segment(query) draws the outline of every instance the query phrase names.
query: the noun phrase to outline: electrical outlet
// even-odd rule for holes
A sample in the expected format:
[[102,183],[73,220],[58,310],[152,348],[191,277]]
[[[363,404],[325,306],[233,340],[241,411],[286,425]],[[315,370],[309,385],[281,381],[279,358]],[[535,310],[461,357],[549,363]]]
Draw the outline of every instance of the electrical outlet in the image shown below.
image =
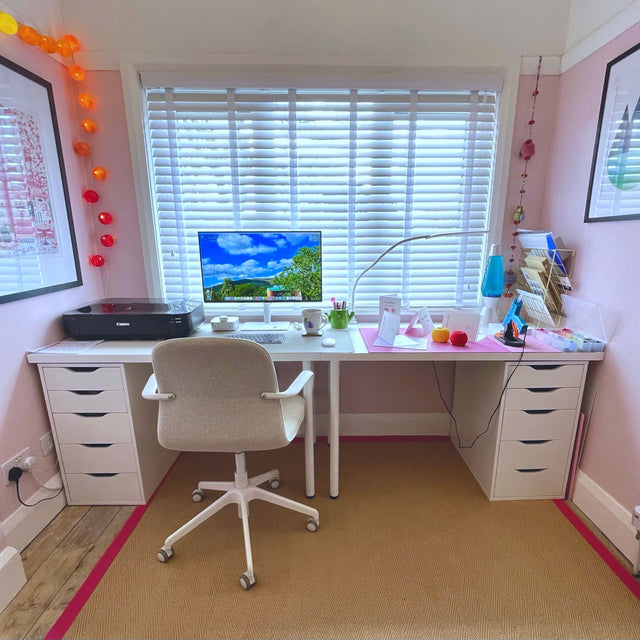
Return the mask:
[[42,454],[44,456],[48,455],[54,448],[53,437],[51,431],[49,431],[40,438],[40,442],[41,446]]
[[3,463],[1,466],[2,473],[5,481],[5,486],[10,484],[8,477],[9,472],[12,467],[18,467],[24,470],[26,459],[31,455],[30,448],[28,447],[22,451],[12,458]]

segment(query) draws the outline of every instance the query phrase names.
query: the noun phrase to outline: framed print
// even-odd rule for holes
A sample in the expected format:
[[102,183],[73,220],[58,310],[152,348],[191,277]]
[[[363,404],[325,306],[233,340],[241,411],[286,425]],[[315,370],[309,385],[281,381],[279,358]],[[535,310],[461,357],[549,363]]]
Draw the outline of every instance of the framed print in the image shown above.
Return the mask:
[[589,222],[633,219],[640,218],[640,43],[607,64],[595,143],[584,222]]
[[57,120],[51,84],[27,70],[0,56],[0,303],[44,294],[81,285],[82,283]]

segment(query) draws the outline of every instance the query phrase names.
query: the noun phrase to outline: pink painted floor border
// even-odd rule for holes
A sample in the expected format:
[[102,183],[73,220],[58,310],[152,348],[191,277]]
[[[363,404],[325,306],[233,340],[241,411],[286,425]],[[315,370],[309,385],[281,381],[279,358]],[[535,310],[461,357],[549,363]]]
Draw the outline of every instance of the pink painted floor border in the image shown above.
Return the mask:
[[[61,640],[94,591],[143,516],[155,495],[157,488],[147,504],[136,507],[122,528],[63,612],[46,635],[44,640]],[[560,511],[636,598],[640,599],[640,584],[586,526],[567,505],[564,500],[556,499],[554,503]],[[394,440],[399,441],[445,441],[450,439],[446,436],[342,436],[340,441],[362,441],[369,442]]]

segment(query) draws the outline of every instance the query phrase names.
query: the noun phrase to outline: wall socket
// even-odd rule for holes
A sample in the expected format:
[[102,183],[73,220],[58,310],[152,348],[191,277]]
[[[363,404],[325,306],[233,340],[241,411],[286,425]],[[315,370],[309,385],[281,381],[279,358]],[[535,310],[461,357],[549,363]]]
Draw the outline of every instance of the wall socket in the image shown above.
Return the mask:
[[5,485],[9,485],[10,483],[8,476],[10,469],[14,467],[24,468],[26,459],[31,455],[30,448],[28,447],[22,451],[15,456],[5,462],[1,466],[2,473],[5,481]]
[[42,453],[43,457],[44,456],[48,455],[54,448],[53,436],[51,431],[50,431],[41,436],[40,441]]

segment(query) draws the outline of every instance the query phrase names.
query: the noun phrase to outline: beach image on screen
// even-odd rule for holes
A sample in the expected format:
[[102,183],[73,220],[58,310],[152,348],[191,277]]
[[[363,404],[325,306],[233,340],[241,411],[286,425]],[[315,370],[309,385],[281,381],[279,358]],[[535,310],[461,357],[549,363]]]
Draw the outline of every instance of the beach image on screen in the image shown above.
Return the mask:
[[204,301],[208,303],[227,302],[275,302],[322,301],[321,248],[321,232],[288,232],[198,232]]

